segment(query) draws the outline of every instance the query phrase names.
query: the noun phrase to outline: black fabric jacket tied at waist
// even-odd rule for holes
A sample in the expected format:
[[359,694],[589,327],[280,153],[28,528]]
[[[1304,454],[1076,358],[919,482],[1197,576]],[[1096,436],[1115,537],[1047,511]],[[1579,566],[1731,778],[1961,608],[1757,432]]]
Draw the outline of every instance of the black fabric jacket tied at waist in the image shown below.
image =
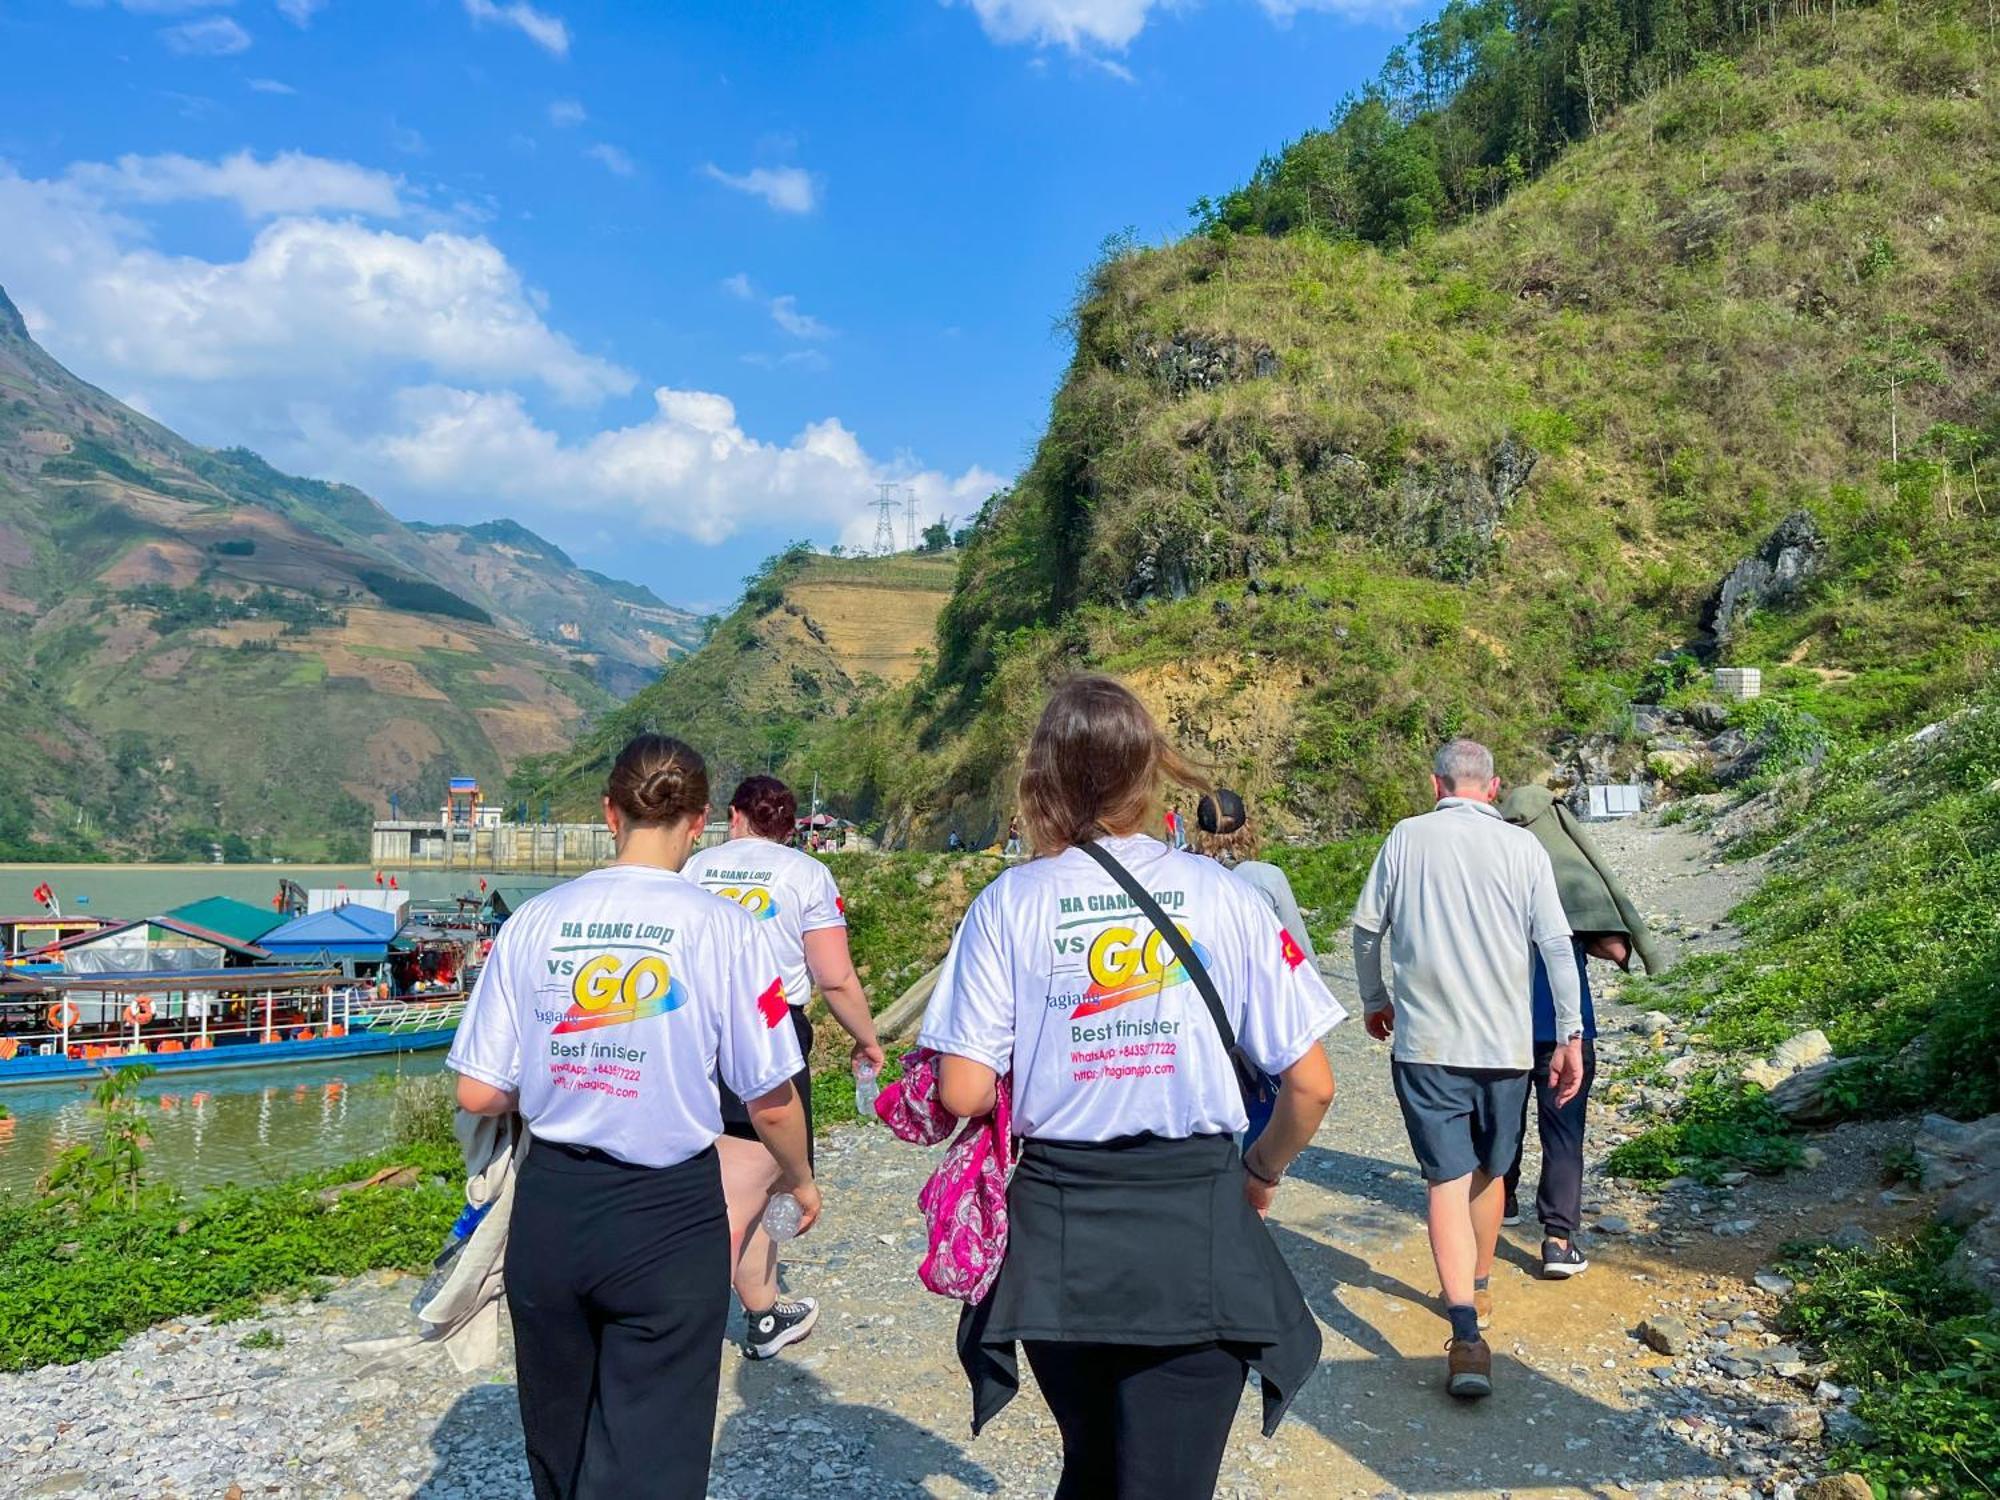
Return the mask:
[[1172,1347],[1215,1342],[1241,1345],[1262,1380],[1264,1434],[1270,1437],[1321,1354],[1321,1333],[1286,1262],[1263,1222],[1244,1197],[1244,1170],[1233,1138],[1219,1135],[1175,1140],[1143,1135],[1101,1143],[1025,1142],[1009,1193],[1009,1239],[1005,1262],[990,1294],[961,1313],[957,1349],[972,1388],[975,1435],[1018,1391],[1017,1340]]

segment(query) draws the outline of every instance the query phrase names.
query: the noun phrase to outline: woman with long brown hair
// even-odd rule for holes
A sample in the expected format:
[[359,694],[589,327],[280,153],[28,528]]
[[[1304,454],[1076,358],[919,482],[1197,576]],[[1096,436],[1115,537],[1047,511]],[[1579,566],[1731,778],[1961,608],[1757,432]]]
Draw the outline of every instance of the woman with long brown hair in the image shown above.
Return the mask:
[[708,784],[703,759],[682,741],[649,733],[626,745],[610,774],[603,810],[618,850],[616,862],[533,897],[502,926],[448,1057],[461,1107],[478,1114],[520,1113],[531,1136],[516,1182],[503,1268],[515,1335],[520,1407],[532,1483],[538,1500],[592,1500],[622,1496],[700,1497],[706,1490],[728,1290],[729,1233],[715,1142],[722,1129],[714,1080],[718,1076],[739,1095],[809,1228],[819,1211],[801,1102],[793,1082],[802,1060],[789,1024],[780,961],[757,922],[745,909],[703,891],[680,873],[707,820]]
[[[1262,900],[1214,861],[1171,850],[1143,831],[1160,826],[1162,787],[1202,783],[1129,689],[1106,677],[1081,676],[1055,689],[1032,737],[1018,795],[1037,858],[1002,873],[972,904],[942,969],[919,1041],[941,1055],[939,1098],[954,1115],[980,1116],[994,1109],[998,1077],[1011,1074],[1014,1127],[1025,1140],[1010,1190],[1007,1257],[989,1295],[965,1313],[958,1342],[974,1391],[975,1431],[1001,1408],[1019,1383],[1013,1348],[1021,1342],[1064,1438],[1060,1500],[1113,1496],[1181,1500],[1211,1496],[1248,1369],[1259,1370],[1269,1433],[1318,1359],[1319,1331],[1262,1220],[1285,1169],[1314,1133],[1334,1095],[1331,1071],[1318,1039],[1346,1014]],[[1272,1123],[1245,1158],[1234,1140],[1245,1127],[1244,1064],[1281,1076]]]

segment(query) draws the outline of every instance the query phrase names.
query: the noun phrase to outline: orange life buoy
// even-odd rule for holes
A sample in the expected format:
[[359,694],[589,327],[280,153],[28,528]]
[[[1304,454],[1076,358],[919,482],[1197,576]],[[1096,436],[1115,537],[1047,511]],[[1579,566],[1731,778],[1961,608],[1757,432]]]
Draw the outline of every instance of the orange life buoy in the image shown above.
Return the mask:
[[0,1061],[11,1061],[17,1054],[19,1045],[17,1040],[13,1038],[0,1038]]
[[260,1039],[260,1043],[265,1044],[277,1043],[280,1039],[279,1035],[274,1031],[267,1030],[262,1035]]
[[155,1008],[151,997],[142,994],[135,997],[127,1006],[124,1013],[127,1022],[136,1025],[144,1025],[153,1020],[155,1015]]
[[184,1052],[184,1044],[177,1039],[170,1038],[161,1042],[158,1051],[163,1054],[174,1054]]
[[315,1040],[315,1034],[312,1028],[308,1027],[301,1029],[296,1033],[295,1040],[303,1042],[307,1042]]
[[189,1043],[190,1050],[208,1050],[213,1048],[214,1044],[213,1039],[205,1036],[198,1036]]
[[74,1002],[63,1000],[50,1005],[47,1012],[47,1019],[53,1029],[60,1030],[75,1026],[80,1019],[80,1011]]
[[337,1023],[327,1027],[326,1032],[327,1038],[338,1039],[347,1035],[345,1027]]
[[390,986],[386,983],[381,983],[376,986],[376,998],[381,1001],[385,1001],[389,999],[391,993]]

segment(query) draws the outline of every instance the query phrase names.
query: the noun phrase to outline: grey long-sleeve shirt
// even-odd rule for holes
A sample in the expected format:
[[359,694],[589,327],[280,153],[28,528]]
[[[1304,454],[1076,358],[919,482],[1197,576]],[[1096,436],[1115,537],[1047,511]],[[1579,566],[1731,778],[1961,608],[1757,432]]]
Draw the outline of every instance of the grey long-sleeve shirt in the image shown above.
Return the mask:
[[[1456,797],[1442,799],[1433,812],[1399,822],[1379,853],[1354,911],[1355,958],[1363,1006],[1370,1013],[1395,1003],[1394,1057],[1407,1062],[1524,1070],[1533,1067],[1530,946],[1540,947],[1551,979],[1559,1038],[1581,1033],[1581,1000],[1565,917],[1548,853],[1530,833],[1510,825],[1488,803]],[[1386,984],[1381,967],[1385,945],[1393,974]]]

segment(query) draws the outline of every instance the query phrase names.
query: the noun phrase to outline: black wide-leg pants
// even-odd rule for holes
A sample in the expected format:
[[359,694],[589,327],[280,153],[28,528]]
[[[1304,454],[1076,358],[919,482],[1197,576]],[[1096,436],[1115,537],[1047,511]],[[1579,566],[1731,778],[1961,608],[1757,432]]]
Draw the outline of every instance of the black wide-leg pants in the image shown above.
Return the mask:
[[527,1154],[517,1185],[503,1269],[515,1338],[519,1402],[536,1500],[700,1500],[707,1487],[729,1284],[728,1226],[717,1155],[713,1148],[667,1169],[639,1166],[538,1139]]
[[1029,1341],[1023,1341],[1031,1368],[1062,1434],[1064,1464],[1055,1500],[1211,1500],[1248,1371],[1246,1351],[1221,1342],[1171,1347]]

